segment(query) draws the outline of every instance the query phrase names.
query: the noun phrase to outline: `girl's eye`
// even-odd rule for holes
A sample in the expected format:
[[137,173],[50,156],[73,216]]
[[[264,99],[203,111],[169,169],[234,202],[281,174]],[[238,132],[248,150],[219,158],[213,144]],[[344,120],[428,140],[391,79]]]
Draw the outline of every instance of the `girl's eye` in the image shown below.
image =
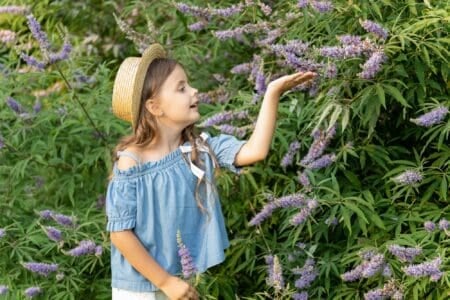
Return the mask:
[[180,91],[183,92],[185,91],[185,87],[184,86],[180,88]]

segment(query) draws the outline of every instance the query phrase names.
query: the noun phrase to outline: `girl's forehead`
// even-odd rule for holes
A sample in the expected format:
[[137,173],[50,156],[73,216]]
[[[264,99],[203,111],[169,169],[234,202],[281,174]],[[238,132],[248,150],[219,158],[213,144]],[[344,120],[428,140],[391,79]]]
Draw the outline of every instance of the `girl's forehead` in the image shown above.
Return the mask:
[[184,70],[180,65],[176,65],[175,69],[172,72],[169,76],[169,79],[174,80],[186,80],[187,76]]

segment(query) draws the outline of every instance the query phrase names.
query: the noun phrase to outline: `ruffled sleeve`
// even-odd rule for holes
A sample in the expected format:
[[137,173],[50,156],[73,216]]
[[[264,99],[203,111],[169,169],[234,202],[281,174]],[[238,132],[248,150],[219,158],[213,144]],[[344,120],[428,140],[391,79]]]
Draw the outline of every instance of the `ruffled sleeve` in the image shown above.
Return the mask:
[[235,137],[231,135],[225,134],[221,134],[217,136],[211,137],[207,133],[207,141],[216,156],[220,166],[228,168],[231,171],[237,174],[240,174],[242,170],[242,167],[238,167],[234,165],[234,161],[236,156],[240,149],[248,140],[239,140]]
[[135,227],[136,223],[137,192],[136,187],[136,179],[130,178],[119,180],[113,178],[108,185],[106,197],[106,212],[108,220],[107,225],[107,231],[121,231],[127,229],[131,229]]

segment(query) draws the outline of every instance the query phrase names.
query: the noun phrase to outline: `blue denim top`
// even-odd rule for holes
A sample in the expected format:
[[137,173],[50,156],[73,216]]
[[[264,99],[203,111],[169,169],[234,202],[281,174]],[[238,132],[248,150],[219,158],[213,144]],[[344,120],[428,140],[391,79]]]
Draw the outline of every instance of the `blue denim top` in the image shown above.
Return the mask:
[[[191,160],[191,145],[187,142],[159,160],[139,163],[125,170],[118,169],[115,162],[113,169],[113,177],[108,185],[106,199],[107,231],[120,231],[131,229],[152,257],[171,275],[180,275],[181,268],[176,237],[176,232],[180,231],[182,240],[190,252],[198,272],[203,272],[211,266],[221,263],[224,259],[224,250],[229,244],[218,195],[216,192],[203,183],[199,188],[199,195],[208,213],[201,212],[197,205],[194,195],[198,177],[206,176],[206,179],[215,185],[213,161],[206,148],[198,149],[201,160],[205,162],[201,169],[194,165]],[[156,287],[129,264],[115,246],[111,243],[111,253],[112,287],[139,292],[158,291]],[[236,154],[247,141],[237,139],[231,135],[221,134],[211,138],[207,133],[202,133],[201,137],[206,140],[217,158],[219,165],[226,168],[239,175],[242,169],[233,165]],[[117,155],[131,154],[123,152]],[[183,157],[183,152],[186,156],[187,160]]]

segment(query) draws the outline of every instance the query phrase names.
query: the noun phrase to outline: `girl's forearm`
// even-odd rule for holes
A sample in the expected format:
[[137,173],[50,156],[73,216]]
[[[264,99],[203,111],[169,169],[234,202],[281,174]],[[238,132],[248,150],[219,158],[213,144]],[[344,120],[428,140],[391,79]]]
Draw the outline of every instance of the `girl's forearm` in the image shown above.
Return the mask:
[[156,286],[160,288],[164,285],[171,276],[170,274],[163,269],[147,251],[131,229],[125,231],[115,232],[111,232],[111,241],[133,267],[141,274]]
[[260,157],[265,158],[269,152],[272,139],[276,125],[277,113],[280,95],[279,91],[270,87],[269,85],[263,99],[254,130],[252,134],[249,139],[250,144],[254,145],[253,149],[258,149]]

